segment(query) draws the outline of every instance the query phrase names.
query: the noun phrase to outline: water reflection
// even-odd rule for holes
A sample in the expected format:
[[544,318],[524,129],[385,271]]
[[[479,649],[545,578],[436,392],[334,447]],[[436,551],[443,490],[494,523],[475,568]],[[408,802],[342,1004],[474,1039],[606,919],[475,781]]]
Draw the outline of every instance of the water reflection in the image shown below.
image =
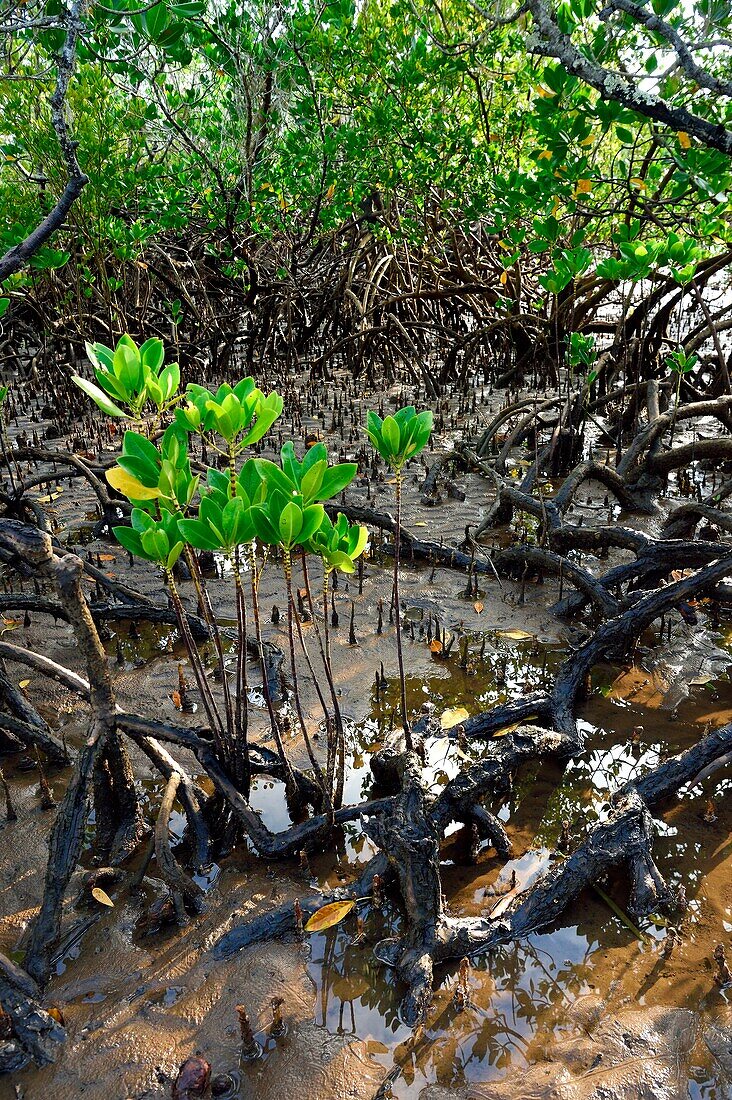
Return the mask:
[[[366,944],[353,944],[356,920],[310,938],[308,968],[316,989],[316,1022],[331,1031],[365,1040],[369,1054],[394,1073],[393,1094],[400,1100],[415,1100],[426,1085],[436,1083],[448,1088],[492,1080],[540,1060],[548,1046],[569,1031],[568,1012],[575,999],[589,993],[606,999],[619,986],[635,992],[641,1005],[652,983],[638,989],[634,970],[641,956],[655,957],[666,930],[665,921],[644,923],[645,941],[641,942],[597,895],[581,897],[559,926],[470,961],[472,1006],[459,1012],[452,1002],[457,966],[438,969],[433,1008],[424,1031],[415,1039],[399,1019],[398,1006],[403,994],[392,971],[374,961],[371,947],[384,936],[399,934],[401,916],[393,907],[376,912],[364,902],[359,911],[365,922]],[[486,913],[513,879],[524,889],[548,867],[565,821],[577,835],[605,816],[611,792],[699,737],[698,722],[687,725],[630,703],[622,707],[598,690],[589,698],[579,725],[586,739],[586,752],[569,763],[533,762],[517,776],[511,793],[491,806],[507,824],[517,850],[516,858],[503,863],[484,849],[477,867],[461,867],[460,850],[443,852],[443,881],[452,913]],[[528,691],[548,687],[559,659],[554,649],[547,655],[534,643],[501,647],[500,687],[487,676],[476,679],[450,664],[450,677],[408,678],[408,698],[414,712],[426,701],[438,713],[447,706],[464,705],[472,714],[514,693],[519,682]],[[693,927],[701,909],[695,896],[709,870],[709,846],[704,837],[677,826],[660,820],[655,852],[660,869],[671,883],[684,882],[691,900],[687,921]],[[389,727],[398,701],[395,683],[373,698],[372,719],[361,729],[362,748],[349,779],[349,801],[369,796],[368,755]],[[460,744],[438,736],[427,746],[433,790],[437,790],[469,760],[478,760],[486,750],[483,742]],[[690,1095],[712,1100],[722,1095],[706,1067],[696,1067]],[[604,888],[622,907],[627,899],[627,884],[620,874],[611,876]],[[732,701],[732,690],[725,676],[716,686],[722,702]],[[703,805],[704,792],[697,790],[686,795],[684,807]],[[351,859],[354,836],[346,846]]]
[[[542,1059],[547,1048],[570,1029],[568,1013],[576,998],[592,993],[606,999],[619,987],[643,1004],[661,973],[654,967],[643,982],[635,976],[638,962],[656,958],[666,923],[645,922],[642,943],[598,895],[582,896],[556,927],[472,960],[470,1008],[458,1012],[453,1002],[457,966],[437,968],[434,1003],[426,1027],[415,1038],[399,1019],[402,994],[393,972],[375,960],[372,949],[379,939],[399,934],[403,916],[388,899],[381,911],[362,901],[357,912],[364,919],[365,943],[355,943],[356,913],[340,926],[307,939],[307,967],[315,988],[315,1023],[331,1032],[364,1040],[370,1055],[395,1074],[393,1093],[400,1100],[415,1100],[426,1085],[437,1083],[449,1088],[495,1079]],[[732,708],[732,685],[726,675],[695,687],[673,713],[614,696],[608,689],[621,670],[610,665],[594,670],[594,687],[578,719],[586,750],[571,762],[532,761],[516,775],[510,791],[485,803],[506,825],[516,854],[504,862],[485,843],[471,864],[457,826],[443,847],[441,872],[448,905],[455,915],[485,914],[514,882],[524,890],[549,867],[564,828],[577,838],[607,813],[609,796],[617,788],[698,739],[703,719],[717,724]],[[447,659],[435,653],[433,675],[406,678],[409,713],[430,716],[436,728],[444,710],[463,706],[470,716],[523,692],[550,690],[567,650],[554,639],[508,638],[492,630],[470,636],[467,662],[456,646]],[[687,921],[690,937],[702,914],[701,896],[709,869],[728,856],[728,844],[715,842],[698,826],[710,788],[689,792],[659,820],[654,854],[661,871],[671,884],[683,883],[691,900]],[[393,679],[380,688],[371,687],[371,716],[357,726],[347,723],[348,752],[345,803],[357,803],[373,796],[370,757],[398,721],[398,686]],[[330,851],[311,857],[312,885],[328,889],[358,872],[376,850],[355,821],[337,831]],[[444,735],[438,731],[427,739],[427,776],[435,795],[464,765],[481,760],[488,742]],[[269,829],[280,831],[291,825],[283,783],[260,775],[252,785],[251,803]],[[127,668],[138,659],[141,641],[148,660],[170,649],[170,629],[150,628],[137,640],[120,639],[121,656]],[[706,1066],[698,1066],[689,1095],[712,1100],[722,1095]],[[627,883],[620,873],[611,875],[602,888],[623,908],[627,900]],[[718,797],[732,785],[731,776],[715,776],[711,782]],[[184,819],[177,811],[170,821],[175,842],[183,835]],[[200,884],[209,889],[220,871],[215,866]],[[157,801],[160,786],[157,782],[145,794]],[[732,928],[732,913],[726,910],[725,927]]]

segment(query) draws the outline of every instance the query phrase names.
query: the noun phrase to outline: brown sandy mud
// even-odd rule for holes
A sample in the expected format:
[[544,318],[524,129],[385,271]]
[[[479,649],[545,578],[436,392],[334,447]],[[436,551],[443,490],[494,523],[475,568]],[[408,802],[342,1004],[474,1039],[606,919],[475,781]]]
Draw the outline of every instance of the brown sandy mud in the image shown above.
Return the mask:
[[[732,1012],[718,944],[732,957],[732,856],[729,767],[732,715],[729,515],[725,510],[726,400],[656,430],[665,446],[652,450],[653,405],[641,419],[636,452],[643,474],[618,465],[595,435],[569,473],[532,476],[533,449],[517,437],[500,462],[482,438],[492,430],[501,447],[526,412],[491,430],[503,397],[477,415],[447,400],[427,467],[408,468],[403,523],[408,536],[401,581],[408,710],[424,739],[419,760],[399,743],[399,691],[390,615],[394,486],[366,469],[340,506],[369,524],[372,541],[362,571],[339,583],[333,597],[333,668],[348,739],[345,807],[387,799],[389,808],[342,819],[325,843],[303,843],[282,859],[242,837],[197,868],[185,808],[177,795],[156,848],[154,831],[168,781],[134,736],[124,736],[138,797],[140,834],[108,871],[97,855],[106,823],[95,809],[85,825],[80,858],[65,894],[60,939],[50,948],[50,979],[30,1000],[57,1012],[58,1042],[49,1037],[48,1062],[31,1057],[12,1024],[0,1042],[0,1057],[18,1056],[19,1068],[0,1077],[0,1098],[137,1099],[171,1096],[180,1065],[197,1053],[213,1067],[206,1096],[426,1100],[686,1098],[717,1100],[732,1095]],[[49,835],[88,734],[89,708],[77,689],[20,660],[17,646],[86,677],[84,654],[48,574],[16,570],[0,531],[6,572],[0,652],[9,684],[2,709],[18,719],[19,693],[53,736],[41,748],[42,770],[57,807],[45,808],[35,749],[6,740],[0,759],[16,818],[0,813],[0,952],[22,968],[43,895]],[[107,654],[117,710],[197,735],[203,724],[201,701],[158,577],[102,534],[94,486],[57,464],[40,442],[19,460],[22,477],[47,476],[31,493],[59,547],[76,551],[88,568],[81,581]],[[344,382],[339,406],[328,386],[307,396],[329,416],[311,417],[306,401],[288,430],[336,437],[343,456],[356,457],[362,442],[355,432],[368,399]],[[275,767],[254,776],[249,803],[271,834],[282,835],[315,814],[292,815]],[[263,573],[259,596],[271,653],[285,649],[285,590],[274,568]],[[297,898],[305,915],[348,893],[356,882],[358,903],[341,924],[298,937],[294,913]],[[250,659],[250,738],[272,751],[258,663]],[[206,797],[213,792],[211,777],[181,734],[164,749]],[[167,849],[192,882],[194,902],[177,919],[163,865]],[[237,618],[218,562],[208,584],[222,625]],[[316,745],[323,741],[316,689],[302,678],[306,722]],[[111,462],[117,441],[102,429],[85,462],[100,471]],[[247,1013],[259,1057],[243,1058],[239,1006]],[[297,769],[310,769],[305,746],[293,732],[287,744]],[[419,862],[425,836],[437,854],[432,871]],[[286,670],[276,670],[284,712],[290,707]],[[46,420],[21,421],[19,430],[44,432]],[[196,612],[191,585],[181,580],[187,608]],[[140,596],[131,614],[123,588]],[[181,710],[181,674],[191,706]],[[71,766],[53,754],[68,748]]]

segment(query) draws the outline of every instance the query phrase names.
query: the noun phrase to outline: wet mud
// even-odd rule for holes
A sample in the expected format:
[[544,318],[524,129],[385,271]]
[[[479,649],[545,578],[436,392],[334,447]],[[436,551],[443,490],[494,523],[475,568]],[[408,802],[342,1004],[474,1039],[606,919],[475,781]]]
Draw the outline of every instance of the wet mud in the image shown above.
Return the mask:
[[[397,1100],[641,1097],[717,1100],[732,1096],[732,1008],[729,991],[716,984],[712,950],[732,933],[732,779],[724,770],[678,796],[657,819],[656,861],[667,882],[685,886],[689,907],[676,927],[655,916],[636,929],[623,913],[629,886],[620,874],[584,896],[554,927],[471,961],[468,1006],[456,1008],[457,965],[440,970],[428,1022],[414,1034],[399,1018],[400,993],[390,970],[376,962],[370,947],[399,929],[403,914],[388,895],[381,909],[362,903],[363,937],[357,935],[356,918],[297,943],[264,943],[223,962],[211,959],[210,946],[235,920],[354,878],[375,849],[358,825],[343,826],[328,851],[312,855],[307,863],[266,864],[241,846],[199,878],[207,908],[184,927],[158,926],[151,912],[167,891],[152,862],[139,889],[109,887],[112,908],[80,900],[81,869],[67,894],[66,933],[44,1001],[62,1011],[69,1035],[59,1063],[0,1079],[0,1099],[127,1100],[169,1096],[180,1063],[197,1051],[212,1063],[219,1095],[264,1100],[306,1095],[312,1100],[371,1100],[389,1070]],[[448,905],[455,915],[484,914],[533,881],[565,845],[600,818],[615,787],[696,741],[703,730],[732,721],[732,622],[710,618],[702,605],[696,624],[663,624],[644,635],[630,663],[597,666],[579,718],[587,741],[584,754],[566,765],[535,761],[517,775],[511,792],[488,805],[507,828],[515,853],[507,862],[484,844],[476,855],[462,829],[455,826],[441,850],[441,869]],[[409,712],[439,719],[459,707],[471,716],[502,700],[550,686],[561,662],[588,633],[580,621],[567,623],[552,613],[561,582],[478,577],[468,590],[464,572],[406,561],[401,582],[406,621],[405,650]],[[333,663],[350,745],[345,802],[358,801],[371,792],[370,757],[394,725],[398,700],[395,654],[389,627],[389,550],[375,535],[363,571],[336,589]],[[52,811],[40,808],[38,774],[20,754],[1,757],[19,818],[0,825],[0,949],[21,960],[24,934],[40,900]],[[185,658],[172,627],[110,622],[105,635],[120,706],[195,727],[197,714],[181,714],[173,697]],[[61,482],[46,503],[62,540],[92,555],[101,568],[163,601],[160,581],[143,564],[131,569],[122,549],[93,535],[94,503],[80,482]],[[465,473],[455,476],[465,501],[446,495],[438,505],[420,503],[418,473],[408,487],[406,526],[453,545],[466,525],[479,523],[494,496],[487,482]],[[20,670],[28,697],[73,749],[85,737],[86,708],[62,687]],[[7,637],[81,671],[70,628],[46,616],[5,614]],[[444,737],[438,731],[427,743],[435,789],[484,751],[484,742]],[[282,783],[257,778],[251,800],[271,829],[290,824]],[[269,639],[284,643],[283,623],[271,623],[273,607],[285,608],[284,590],[273,568],[265,572],[259,593]],[[618,520],[620,512],[590,482],[576,507],[590,523]],[[241,1061],[236,1005],[245,1005],[263,1053],[255,1062]],[[133,747],[133,762],[152,817],[162,794],[161,780]],[[268,724],[253,665],[250,733],[267,744]],[[222,621],[235,619],[222,579],[211,579],[212,598]],[[621,519],[654,533],[677,498],[672,492],[650,519]],[[320,722],[315,691],[305,679],[305,710],[314,732]],[[394,488],[385,482],[369,505],[391,512]],[[58,801],[70,770],[45,769]],[[191,774],[207,787],[194,756],[174,750]],[[94,818],[87,828],[84,868],[93,868]],[[274,1035],[272,1001],[282,997],[284,1030]],[[182,838],[184,816],[173,813],[173,843]],[[306,767],[306,753],[293,737],[295,762]],[[363,485],[348,500],[368,503]],[[446,429],[437,448],[454,442]],[[348,641],[352,613],[357,645]]]

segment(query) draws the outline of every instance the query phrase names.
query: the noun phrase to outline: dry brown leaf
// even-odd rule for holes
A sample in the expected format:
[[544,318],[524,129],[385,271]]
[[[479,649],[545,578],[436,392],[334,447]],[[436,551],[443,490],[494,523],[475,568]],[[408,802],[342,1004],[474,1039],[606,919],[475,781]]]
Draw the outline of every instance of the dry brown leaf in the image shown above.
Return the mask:
[[309,933],[323,931],[338,924],[352,911],[356,903],[354,899],[346,901],[330,903],[317,910],[309,919],[305,925],[305,931]]
[[430,648],[431,652],[436,653],[440,653],[443,647],[442,642],[438,639],[433,639],[430,644]]
[[180,693],[176,690],[174,690],[171,695],[171,698],[174,704],[177,709],[182,709],[182,705]]
[[484,605],[482,601],[476,601],[473,606],[477,614],[481,614],[484,609]]

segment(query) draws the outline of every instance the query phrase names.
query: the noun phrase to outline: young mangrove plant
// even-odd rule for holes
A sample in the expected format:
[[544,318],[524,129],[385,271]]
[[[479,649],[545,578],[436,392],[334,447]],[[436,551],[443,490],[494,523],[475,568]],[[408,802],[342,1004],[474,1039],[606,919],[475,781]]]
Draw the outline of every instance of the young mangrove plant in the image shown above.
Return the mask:
[[[298,721],[316,773],[323,789],[326,807],[331,810],[341,804],[344,779],[345,755],[343,725],[332,675],[329,647],[324,644],[313,605],[307,566],[307,553],[316,554],[321,558],[326,596],[323,612],[327,630],[327,576],[334,566],[328,563],[325,556],[328,530],[334,530],[322,503],[340,493],[353,479],[357,471],[356,463],[344,463],[329,467],[327,449],[321,442],[312,446],[301,461],[297,459],[292,443],[287,441],[282,448],[279,465],[266,459],[257,459],[257,465],[269,488],[265,500],[251,511],[259,540],[265,545],[278,547],[281,552],[288,604],[288,639],[294,695]],[[295,632],[318,695],[326,727],[327,757],[325,775],[315,760],[305,726],[300,702],[295,653]],[[305,585],[333,710],[329,708],[305,641],[300,614],[294,597],[293,584],[293,553],[300,554]],[[366,545],[366,529],[354,529],[354,533],[335,564],[346,572],[355,570],[354,562]],[[351,530],[344,516],[338,520]]]
[[[294,708],[320,794],[321,807],[330,815],[342,804],[346,741],[331,665],[327,619],[329,579],[335,569],[351,573],[367,542],[367,529],[351,525],[341,513],[333,523],[323,507],[355,478],[356,463],[329,464],[327,447],[317,443],[298,461],[291,441],[282,446],[279,462],[244,455],[248,448],[261,441],[282,412],[283,400],[275,391],[265,395],[250,377],[212,392],[193,383],[181,395],[179,371],[165,368],[161,341],[148,341],[139,348],[125,335],[114,351],[97,344],[87,346],[100,388],[82,378],[75,379],[107,415],[125,416],[147,427],[148,434],[127,430],[117,464],[107,472],[107,481],[131,506],[129,523],[112,529],[119,542],[134,556],[158,565],[162,573],[222,767],[237,791],[248,798],[251,774],[248,728],[248,610],[254,625],[254,649],[259,658],[263,693],[288,792],[294,796],[296,787],[266,669],[258,595],[259,580],[268,558],[281,561],[287,597],[287,629]],[[237,622],[236,680],[231,690],[218,618],[198,560],[199,551],[215,552],[228,563],[233,583]],[[216,699],[174,574],[181,555],[185,557],[203,618],[216,653],[222,698]],[[301,655],[310,673],[323,711],[327,746],[325,769],[316,755],[304,715],[299,668]],[[300,563],[326,686],[325,692],[308,648],[295,595],[292,567]],[[188,442],[194,434],[225,463],[225,471],[198,463],[194,474]],[[323,572],[322,631],[313,601],[307,558],[317,558]],[[162,431],[164,418],[173,419]],[[243,579],[249,573],[249,592]]]
[[124,334],[114,350],[100,343],[86,343],[86,353],[93,367],[98,386],[79,375],[73,375],[73,380],[97,405],[109,417],[141,420],[148,404],[154,406],[159,424],[168,409],[179,400],[180,370],[177,363],[165,365],[165,353],[163,343],[158,337],[147,340],[139,347],[129,335]]
[[401,543],[401,514],[402,508],[403,466],[410,459],[420,454],[429,440],[433,424],[433,413],[428,410],[417,413],[413,406],[407,406],[382,420],[374,411],[368,411],[365,431],[372,444],[394,473],[396,501],[393,588],[393,597],[400,690],[400,702],[401,718],[407,751],[412,750],[412,737],[407,713],[406,690],[401,632],[401,616],[399,582]]

